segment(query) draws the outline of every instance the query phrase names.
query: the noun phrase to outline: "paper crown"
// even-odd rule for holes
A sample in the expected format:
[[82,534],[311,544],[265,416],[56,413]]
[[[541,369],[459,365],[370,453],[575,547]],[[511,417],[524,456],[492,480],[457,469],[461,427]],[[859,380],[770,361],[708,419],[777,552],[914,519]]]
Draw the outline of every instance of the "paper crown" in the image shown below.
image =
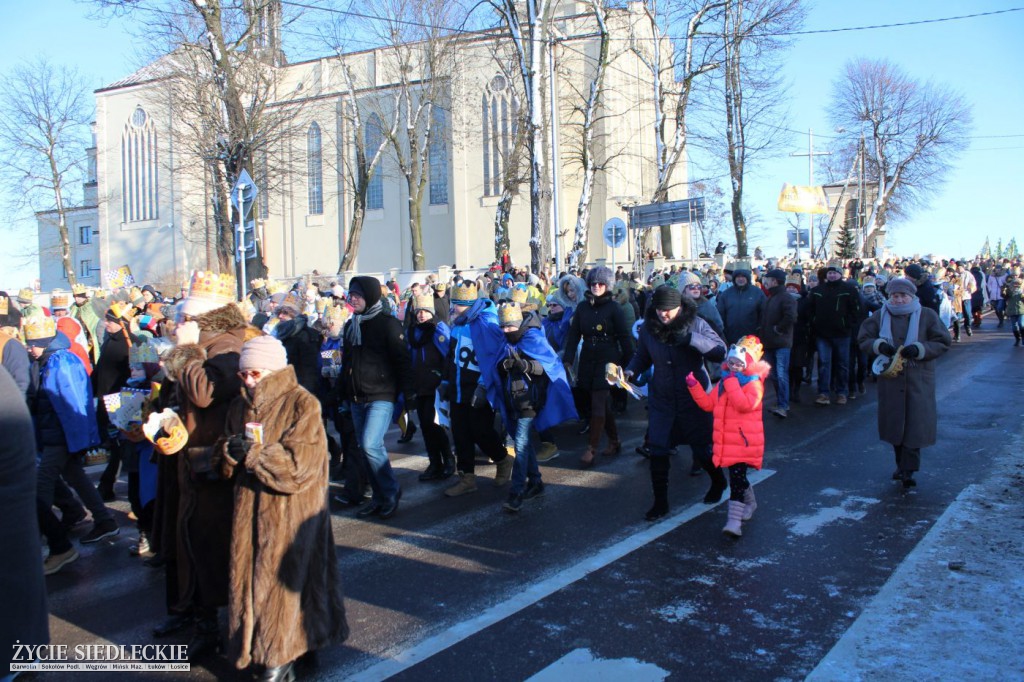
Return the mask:
[[156,364],[160,360],[158,352],[155,346],[149,343],[133,344],[129,349],[129,365],[135,367],[140,367],[145,363]]
[[760,361],[763,356],[763,346],[759,338],[750,334],[739,339],[730,349],[728,355],[735,358],[737,353],[744,353],[746,357],[741,358],[747,366],[752,362]]
[[528,293],[526,289],[516,286],[511,291],[511,301],[518,304],[522,305],[526,303],[528,298]]
[[320,298],[316,300],[315,307],[316,310],[319,314],[323,315],[328,307],[331,305],[330,299],[326,298]]
[[51,305],[51,309],[68,309],[70,300],[69,295],[65,292],[53,292],[50,299]]
[[428,294],[426,295],[421,295],[413,297],[413,311],[417,312],[420,310],[427,310],[433,313],[435,310],[433,294]]
[[785,282],[786,285],[794,285],[798,286],[802,285],[802,277],[798,274],[795,273],[787,275]]
[[205,299],[225,305],[234,301],[236,294],[236,281],[234,276],[228,273],[216,274],[212,272],[196,270],[191,274],[188,297]]
[[284,283],[275,281],[270,281],[266,283],[267,292],[270,294],[278,293],[286,291],[287,287]]
[[500,305],[498,311],[499,325],[503,327],[506,326],[517,326],[523,321],[523,313],[521,307],[516,303],[507,302]]
[[88,291],[85,285],[78,283],[71,285],[71,290],[73,295],[78,296],[88,296]]
[[53,318],[44,316],[33,316],[25,319],[23,325],[25,336],[27,341],[40,340],[52,338],[56,336],[57,331],[56,324]]
[[330,305],[324,312],[324,317],[330,323],[343,323],[348,319],[349,315],[348,309],[344,306],[338,306]]
[[264,288],[267,284],[266,280],[262,278],[259,278],[251,280],[250,284],[253,289],[257,289]]
[[133,301],[143,299],[143,296],[141,288],[134,286],[129,289],[129,298]]
[[22,303],[28,304],[33,302],[34,293],[32,289],[26,287],[19,290],[17,297],[18,301]]
[[5,297],[0,297],[0,315],[5,316],[9,314],[10,309],[9,298]]
[[451,301],[456,304],[463,305],[470,305],[478,299],[476,283],[465,281],[451,290]]
[[119,301],[115,301],[110,304],[108,313],[119,319],[128,320],[131,318],[132,307],[130,303]]

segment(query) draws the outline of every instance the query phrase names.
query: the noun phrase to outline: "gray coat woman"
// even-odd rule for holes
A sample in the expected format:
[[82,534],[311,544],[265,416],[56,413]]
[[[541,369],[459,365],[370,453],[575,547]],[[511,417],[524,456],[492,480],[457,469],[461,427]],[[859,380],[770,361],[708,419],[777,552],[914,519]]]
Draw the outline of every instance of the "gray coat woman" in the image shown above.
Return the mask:
[[889,298],[883,308],[862,323],[857,340],[862,353],[891,357],[898,351],[904,360],[904,369],[898,376],[878,379],[878,426],[880,439],[893,445],[897,467],[892,479],[901,481],[906,488],[916,485],[912,474],[920,468],[920,449],[935,444],[937,428],[936,390],[934,360],[948,350],[952,342],[948,331],[933,310],[922,307],[916,296],[916,287],[910,280],[899,278],[891,281],[887,287]]

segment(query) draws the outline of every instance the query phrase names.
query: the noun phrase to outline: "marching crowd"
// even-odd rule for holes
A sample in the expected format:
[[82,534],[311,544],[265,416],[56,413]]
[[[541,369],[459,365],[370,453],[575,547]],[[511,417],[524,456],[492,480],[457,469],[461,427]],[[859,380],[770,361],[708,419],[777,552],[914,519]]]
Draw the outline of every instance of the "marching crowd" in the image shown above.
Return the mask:
[[[1021,262],[981,259],[935,262],[902,260],[807,263],[771,260],[755,269],[746,261],[632,274],[601,265],[551,278],[515,268],[507,257],[477,275],[429,276],[406,289],[371,277],[290,283],[254,280],[240,303],[233,276],[196,271],[175,299],[151,286],[57,292],[41,307],[30,290],[0,295],[0,344],[5,418],[35,435],[3,446],[31,458],[29,507],[38,523],[26,523],[18,543],[38,566],[40,529],[49,549],[38,580],[79,559],[71,537],[90,544],[121,532],[107,503],[122,472],[138,537],[130,551],[164,572],[168,619],[153,632],[159,638],[191,625],[190,658],[223,649],[239,668],[253,667],[260,679],[290,680],[317,649],[346,639],[348,631],[330,521],[329,480],[342,487],[334,499],[362,518],[390,519],[398,512],[403,494],[383,439],[396,426],[404,444],[421,434],[427,459],[419,481],[440,483],[447,498],[477,491],[477,449],[494,465],[493,483],[509,487],[502,509],[513,515],[545,492],[541,464],[556,458],[571,421],[586,444],[578,465],[590,468],[623,450],[617,421],[631,396],[647,395],[647,431],[637,453],[648,459],[653,501],[644,518],[654,520],[667,515],[671,455],[683,444],[692,450],[691,472],[709,474],[708,505],[729,492],[725,533],[738,538],[758,504],[746,472],[763,464],[765,411],[779,419],[795,417],[804,384],[812,384],[815,406],[843,405],[864,395],[866,381],[878,381],[880,438],[894,447],[895,481],[912,488],[923,448],[936,442],[934,359],[980,327],[982,311],[990,306],[1001,329],[1007,319],[1017,347],[1024,337]],[[104,455],[108,461],[96,487],[83,467]],[[228,638],[222,639],[216,613],[228,608]],[[763,405],[769,383],[774,404]]]

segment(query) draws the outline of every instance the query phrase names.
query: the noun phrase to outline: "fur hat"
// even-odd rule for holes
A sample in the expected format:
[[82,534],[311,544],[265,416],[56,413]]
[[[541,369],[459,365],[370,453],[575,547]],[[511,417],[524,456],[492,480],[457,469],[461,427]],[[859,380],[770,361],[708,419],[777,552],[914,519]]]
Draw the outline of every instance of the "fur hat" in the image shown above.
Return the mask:
[[912,280],[905,278],[895,278],[890,280],[886,286],[886,291],[889,296],[895,293],[903,293],[912,296],[917,296],[917,286]]
[[592,269],[588,272],[586,282],[588,287],[598,284],[603,284],[609,288],[614,287],[614,274],[610,268],[603,266],[599,266]]
[[523,318],[523,313],[522,309],[518,304],[510,302],[505,302],[500,305],[498,310],[499,326],[504,327],[511,326],[518,327],[522,324]]

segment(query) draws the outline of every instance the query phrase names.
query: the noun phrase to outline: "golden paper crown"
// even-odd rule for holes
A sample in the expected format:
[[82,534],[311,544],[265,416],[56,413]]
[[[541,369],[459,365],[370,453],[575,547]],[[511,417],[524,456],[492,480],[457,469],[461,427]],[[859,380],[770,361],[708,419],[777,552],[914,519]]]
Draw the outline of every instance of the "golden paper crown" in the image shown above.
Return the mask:
[[251,280],[250,284],[253,289],[257,289],[265,287],[267,284],[266,280],[262,278],[259,278]]
[[763,345],[758,337],[752,335],[748,335],[739,339],[735,345],[737,347],[745,350],[755,362],[759,361],[763,356]]
[[523,321],[523,311],[517,303],[507,302],[501,304],[498,311],[499,325],[503,327],[506,326],[517,326]]
[[76,296],[83,295],[88,296],[88,291],[85,285],[78,283],[71,285],[72,294]]
[[132,286],[129,291],[129,298],[133,301],[138,300],[143,298],[142,290],[136,286]]
[[528,296],[528,291],[524,288],[518,287],[514,287],[511,291],[511,301],[521,305],[526,303]]
[[225,305],[236,300],[236,281],[234,276],[227,273],[217,274],[207,271],[193,271],[190,282],[188,297],[205,299]]
[[129,349],[129,365],[139,367],[145,363],[154,364],[159,363],[160,359],[156,347],[149,343],[133,344]]
[[268,281],[266,285],[267,290],[269,294],[273,294],[282,292],[286,291],[287,287],[284,283],[275,281]]
[[69,295],[65,292],[53,292],[51,295],[51,309],[68,309],[70,300]]
[[425,295],[414,296],[412,304],[414,312],[421,310],[428,310],[433,313],[435,311],[434,300],[434,295],[429,294]]
[[0,314],[5,316],[9,314],[10,306],[9,302],[9,298],[5,297],[0,297]]
[[26,287],[19,290],[17,297],[19,302],[26,303],[32,303],[34,299],[34,293],[32,289]]
[[453,288],[451,292],[451,301],[456,304],[462,304],[466,305],[471,304],[477,300],[478,296],[476,284],[474,282],[464,281],[461,284]]
[[324,316],[328,321],[330,323],[343,323],[348,319],[349,315],[348,309],[344,306],[337,306],[331,305],[324,311]]
[[56,324],[53,318],[44,316],[32,316],[25,319],[23,325],[25,336],[27,341],[47,339],[55,337],[57,332]]
[[130,303],[119,301],[115,301],[110,304],[108,312],[113,314],[117,318],[125,320],[130,320],[132,316],[131,314],[133,309]]
[[320,298],[316,300],[315,307],[316,310],[319,314],[323,315],[330,304],[330,299],[326,298]]

